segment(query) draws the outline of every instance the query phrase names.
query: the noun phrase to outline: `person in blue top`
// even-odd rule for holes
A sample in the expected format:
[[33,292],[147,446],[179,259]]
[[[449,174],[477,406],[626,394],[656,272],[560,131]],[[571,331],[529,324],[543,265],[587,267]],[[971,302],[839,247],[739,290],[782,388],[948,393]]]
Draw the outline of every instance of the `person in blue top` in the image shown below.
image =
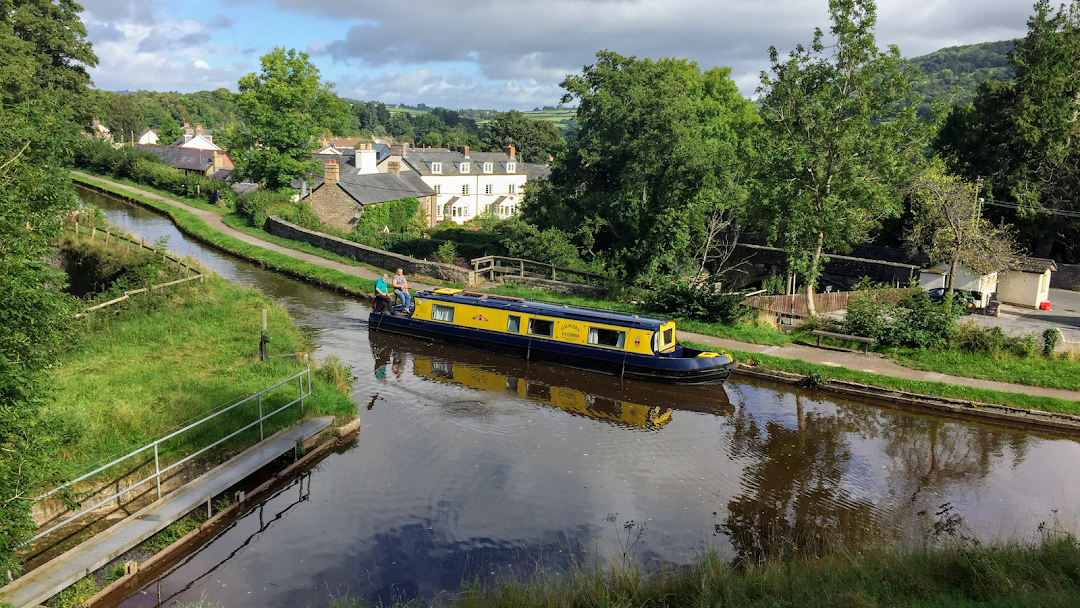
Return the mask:
[[392,312],[392,302],[389,296],[389,286],[387,280],[389,278],[387,274],[383,274],[380,278],[376,280],[375,287],[375,312]]

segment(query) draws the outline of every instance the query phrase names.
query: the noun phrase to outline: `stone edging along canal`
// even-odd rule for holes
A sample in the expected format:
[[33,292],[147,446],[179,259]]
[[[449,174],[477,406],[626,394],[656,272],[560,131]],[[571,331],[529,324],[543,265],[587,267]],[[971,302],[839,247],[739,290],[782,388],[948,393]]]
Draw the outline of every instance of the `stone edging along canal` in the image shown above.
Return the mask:
[[193,551],[220,529],[240,516],[255,502],[282,486],[296,475],[325,458],[336,448],[346,445],[357,437],[360,429],[360,418],[334,429],[335,437],[320,444],[302,457],[251,491],[244,494],[242,500],[234,503],[219,512],[198,527],[102,589],[83,604],[79,608],[105,608],[114,606],[162,571]]
[[[1054,432],[1080,435],[1080,416],[942,397],[883,388],[840,380],[832,380],[825,384],[812,387],[817,390],[894,404],[898,406],[967,419],[978,419],[1029,428],[1033,427]],[[244,260],[326,289],[371,301],[371,295],[319,280],[289,269],[266,265],[264,262],[228,249],[186,229],[170,214],[164,213],[183,233],[215,249]],[[740,364],[735,373],[744,376],[791,385],[807,386],[808,377],[798,374],[762,369]],[[85,181],[73,175],[73,181],[84,187],[106,195],[113,196],[158,213],[163,213],[161,209],[134,198]]]

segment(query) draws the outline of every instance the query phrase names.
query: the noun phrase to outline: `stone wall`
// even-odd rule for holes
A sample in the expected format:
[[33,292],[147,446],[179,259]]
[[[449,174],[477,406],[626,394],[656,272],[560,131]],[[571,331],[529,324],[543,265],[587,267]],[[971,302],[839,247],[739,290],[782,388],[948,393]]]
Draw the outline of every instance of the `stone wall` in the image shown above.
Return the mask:
[[1051,287],[1053,288],[1080,291],[1080,265],[1057,264],[1058,270],[1053,272],[1051,278]]
[[525,277],[506,275],[499,280],[504,283],[511,283],[542,290],[569,295],[575,295],[599,298],[606,297],[607,291],[605,287],[562,280],[543,279],[532,277]]
[[473,285],[478,282],[476,272],[452,265],[416,259],[395,253],[370,247],[322,233],[309,230],[272,216],[267,220],[264,229],[275,236],[306,242],[325,250],[385,269],[392,273],[397,268],[402,268],[405,274],[426,276],[442,280]]
[[357,221],[356,214],[360,212],[361,206],[335,183],[333,184],[325,184],[312,192],[307,199],[314,213],[325,223],[347,233],[353,229]]

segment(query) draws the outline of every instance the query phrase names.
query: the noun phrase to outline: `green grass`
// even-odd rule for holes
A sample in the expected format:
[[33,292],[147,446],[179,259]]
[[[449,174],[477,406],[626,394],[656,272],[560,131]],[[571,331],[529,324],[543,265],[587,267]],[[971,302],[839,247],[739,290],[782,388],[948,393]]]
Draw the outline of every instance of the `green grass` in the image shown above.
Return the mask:
[[[272,385],[306,367],[294,359],[257,360],[262,309],[268,310],[269,354],[279,355],[311,350],[311,345],[281,306],[254,289],[232,285],[210,273],[204,285],[195,280],[151,295],[141,294],[115,306],[90,313],[79,322],[74,343],[61,357],[53,375],[57,399],[42,412],[48,417],[61,422],[67,439],[57,458],[64,474],[82,473],[113,455],[123,454],[220,407]],[[189,453],[254,419],[258,403],[252,402],[161,445],[161,455],[167,458]],[[315,395],[304,403],[308,415],[332,415],[342,419],[355,417],[356,405],[316,373],[311,385]],[[265,412],[296,397],[296,381],[264,398]],[[268,434],[293,422],[299,412],[295,406],[267,423]],[[224,446],[236,450],[258,439],[257,427]]]
[[[638,567],[607,570],[586,565],[572,569],[569,574],[556,580],[540,575],[525,583],[512,582],[492,587],[470,586],[451,606],[462,608],[562,608],[566,607],[641,608],[701,607],[748,608],[796,607],[800,608],[923,607],[1060,607],[1080,605],[1080,549],[1072,536],[1045,539],[1042,543],[983,546],[972,543],[956,543],[938,550],[875,550],[817,557],[810,556],[753,564],[727,562],[714,553],[703,554],[687,569],[663,569],[643,577]],[[339,602],[333,606],[360,607],[360,603]]]
[[999,357],[955,351],[938,352],[927,350],[904,349],[890,355],[896,362],[907,367],[961,376],[1066,390],[1080,390],[1080,362],[1039,357],[1020,357],[1004,354]]
[[681,319],[676,323],[680,332],[689,332],[755,344],[778,346],[786,345],[799,337],[798,335],[786,334],[771,328],[742,323],[735,325],[729,325],[685,319]]
[[[213,212],[220,215],[229,211],[227,208],[219,207],[209,203],[204,199],[181,196],[166,190],[162,190],[157,188],[136,182],[126,178],[99,175],[87,169],[76,169],[87,175],[91,175],[116,182],[174,200],[199,209]],[[80,176],[73,179],[83,179]],[[104,187],[106,184],[97,184]]]
[[[849,381],[876,387],[927,395],[944,397],[983,403],[1005,405],[1054,412],[1080,414],[1080,402],[1049,397],[1045,397],[970,387],[939,382],[912,380],[792,359],[730,349],[725,350],[742,362],[752,359],[757,361],[760,368],[788,372],[821,379]],[[715,347],[689,342],[682,342],[690,347],[715,351]]]
[[374,291],[374,281],[354,276],[332,269],[326,268],[244,242],[212,228],[196,215],[173,205],[116,187],[96,179],[78,177],[75,181],[83,181],[124,197],[134,200],[169,217],[180,230],[195,239],[257,265],[330,289],[359,296],[369,297]]

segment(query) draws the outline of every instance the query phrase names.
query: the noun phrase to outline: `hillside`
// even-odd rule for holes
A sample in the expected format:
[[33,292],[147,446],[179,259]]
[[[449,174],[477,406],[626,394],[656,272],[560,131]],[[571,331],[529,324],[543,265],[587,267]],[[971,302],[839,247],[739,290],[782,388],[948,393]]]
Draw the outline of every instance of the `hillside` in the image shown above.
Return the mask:
[[[1013,71],[1008,62],[1008,54],[1014,47],[1014,41],[998,41],[970,45],[944,48],[929,54],[909,59],[909,61],[922,71],[927,81],[917,88],[926,98],[925,107],[919,109],[928,111],[931,103],[942,99],[954,106],[967,104],[972,100],[979,85],[985,79],[1007,81],[1013,77]],[[954,90],[959,86],[961,91]]]

